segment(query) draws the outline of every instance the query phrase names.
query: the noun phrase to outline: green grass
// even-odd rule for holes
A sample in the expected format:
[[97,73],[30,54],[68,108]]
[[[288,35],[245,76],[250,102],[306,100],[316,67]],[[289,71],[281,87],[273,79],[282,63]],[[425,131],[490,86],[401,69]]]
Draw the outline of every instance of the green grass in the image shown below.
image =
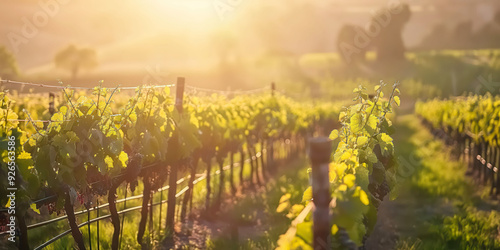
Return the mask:
[[466,93],[484,94],[487,90],[495,94],[500,93],[496,83],[500,77],[500,50],[496,49],[489,50],[451,50],[406,52],[407,61],[393,65],[380,63],[374,60],[374,53],[370,52],[367,55],[366,65],[359,67],[353,64],[344,64],[337,53],[314,53],[301,55],[297,59],[298,67],[284,72],[284,79],[278,80],[280,88],[286,90],[294,99],[310,95],[315,87],[320,94],[314,98],[333,99],[339,101],[352,99],[352,89],[361,84],[368,86],[371,92],[373,85],[378,84],[380,80],[390,83],[399,82],[403,100],[416,99],[427,99],[437,97],[445,98]]
[[207,241],[207,248],[210,249],[273,249],[277,247],[276,244],[281,234],[285,233],[290,226],[290,220],[282,213],[276,212],[281,196],[287,193],[291,193],[291,204],[297,204],[301,202],[303,192],[308,187],[308,178],[307,169],[309,166],[305,159],[303,159],[292,164],[286,165],[281,167],[281,175],[276,179],[270,179],[264,187],[265,191],[247,195],[242,199],[237,202],[230,212],[230,216],[234,216],[238,220],[240,224],[255,224],[258,217],[256,211],[262,211],[261,219],[265,224],[265,230],[251,237],[247,235],[240,235],[238,241],[227,237],[214,238]]
[[396,249],[500,249],[500,215],[496,209],[498,204],[484,196],[484,190],[488,188],[473,184],[465,175],[466,167],[464,163],[452,160],[450,149],[437,140],[421,125],[416,117],[412,115],[399,117],[396,129],[395,145],[401,162],[402,169],[400,177],[403,182],[397,202],[401,205],[401,214],[399,221],[401,233],[401,237]]

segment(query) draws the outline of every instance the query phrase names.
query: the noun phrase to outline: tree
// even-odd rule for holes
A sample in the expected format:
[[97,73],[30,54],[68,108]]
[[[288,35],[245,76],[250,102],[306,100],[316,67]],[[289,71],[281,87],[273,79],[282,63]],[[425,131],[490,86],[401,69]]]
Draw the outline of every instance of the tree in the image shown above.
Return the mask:
[[18,75],[19,73],[18,67],[15,58],[4,46],[0,46],[0,77],[7,78],[11,78]]
[[56,65],[56,67],[66,69],[70,71],[73,80],[76,79],[78,74],[81,69],[91,69],[97,66],[97,56],[95,50],[87,48],[78,48],[74,45],[70,45],[57,53],[54,60]]
[[368,44],[364,47],[356,46],[355,42],[360,31],[362,32],[362,28],[358,26],[346,24],[341,27],[337,40],[337,50],[340,56],[344,62],[348,64],[351,62],[357,63],[361,63],[365,61],[366,53],[366,48]]
[[[397,13],[391,13],[390,9],[386,8],[377,12],[370,22],[375,23],[380,23],[380,21],[385,19],[390,21],[385,26],[381,28],[379,34],[373,38],[372,43],[377,53],[377,61],[381,63],[391,63],[403,61],[405,60],[404,54],[406,50],[402,36],[402,32],[405,25],[410,20],[411,12],[409,6],[405,4],[400,5],[401,10]],[[391,19],[386,19],[388,14]]]
[[430,33],[426,36],[422,40],[418,48],[427,50],[438,49],[445,49],[451,42],[452,34],[451,36],[451,31],[449,31],[445,24],[441,23],[437,23],[439,24],[435,24]]

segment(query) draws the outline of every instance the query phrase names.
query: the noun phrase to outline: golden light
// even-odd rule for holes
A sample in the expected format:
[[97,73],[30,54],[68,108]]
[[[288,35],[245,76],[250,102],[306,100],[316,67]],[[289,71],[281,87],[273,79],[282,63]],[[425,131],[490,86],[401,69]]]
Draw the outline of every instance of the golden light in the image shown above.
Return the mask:
[[153,0],[147,2],[150,6],[158,11],[162,11],[166,14],[174,15],[185,18],[198,19],[203,19],[215,16],[215,12],[213,7],[211,1],[203,0]]

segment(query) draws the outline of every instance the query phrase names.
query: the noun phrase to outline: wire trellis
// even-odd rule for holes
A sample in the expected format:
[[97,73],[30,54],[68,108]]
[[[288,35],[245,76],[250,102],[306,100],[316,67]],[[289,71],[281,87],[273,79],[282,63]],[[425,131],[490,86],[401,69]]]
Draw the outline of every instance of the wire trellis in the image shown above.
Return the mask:
[[[0,82],[9,84],[13,84],[31,86],[45,88],[66,89],[87,90],[93,90],[96,88],[94,87],[85,87],[73,86],[53,85],[37,83],[25,82],[18,81],[6,80],[1,79]],[[112,89],[117,88],[121,90],[134,90],[139,88],[141,86],[123,87],[117,86],[119,87],[105,87],[102,89]],[[155,85],[148,86],[146,85],[142,87],[144,88],[158,88],[173,87],[176,85],[174,84],[169,84],[165,85]]]
[[[223,95],[240,95],[261,93],[270,89],[274,90],[274,83],[272,87],[265,87],[249,90],[245,90],[225,91],[212,89],[202,88],[186,85],[186,88],[195,93],[215,93]],[[99,216],[99,210],[110,205],[108,204],[99,205],[97,202],[97,206],[93,207],[89,205],[86,209],[76,212],[75,215],[80,215],[87,214],[87,222],[78,225],[79,228],[88,225],[90,231],[90,224],[96,222],[99,226],[99,221],[110,217],[110,215]],[[60,86],[36,83],[7,80],[0,79],[0,83],[13,84],[31,86],[45,88],[59,89],[63,91],[67,89],[84,90],[94,90],[97,88],[84,87]],[[224,166],[222,171],[218,170],[212,173],[204,172],[195,176],[199,177],[192,182],[194,186],[209,176],[218,175],[231,168],[228,166]],[[41,120],[34,120],[28,115],[28,119],[6,119],[2,121],[17,122],[31,122],[36,129],[35,123],[42,123],[63,122],[65,121]],[[50,224],[67,218],[67,216],[61,216],[49,220],[29,225],[28,230]],[[40,249],[45,247],[68,234],[71,233],[71,230],[67,230],[39,246],[35,249]],[[116,203],[124,203],[128,200],[138,199],[142,198],[142,194],[130,197],[125,197],[125,199],[117,200]],[[127,208],[124,206],[123,210],[117,213],[123,214],[140,209],[142,206]],[[33,203],[38,204],[53,200],[56,196],[52,195],[33,202]],[[175,87],[175,84],[159,85],[144,86],[141,88],[156,88]],[[175,194],[176,199],[182,196],[190,189],[188,185]],[[100,88],[107,89],[134,90],[142,87],[139,86],[135,87],[118,87],[112,88]],[[162,193],[161,201],[153,204],[153,199],[149,206],[151,207],[165,203],[168,200],[163,200],[163,195]],[[261,153],[256,154],[243,162],[253,161],[262,156]],[[90,212],[96,210],[98,218],[90,219]],[[177,180],[177,185],[182,184],[189,176]],[[170,189],[168,185],[156,190],[160,192]],[[157,166],[157,164],[151,164],[143,168],[143,170]],[[234,167],[239,167],[239,164],[235,162]],[[121,116],[121,114],[114,114],[110,116]],[[103,180],[89,184],[93,185]],[[0,235],[6,234],[3,231]],[[264,148],[262,152],[267,152]],[[160,229],[161,227],[161,219],[160,221]],[[99,232],[96,236],[99,237]],[[115,177],[117,179],[120,175]]]
[[[220,90],[204,88],[197,87],[189,85],[185,85],[187,89],[194,93],[198,93],[202,92],[207,93],[215,93],[225,95],[235,95],[254,94],[261,93],[270,89],[270,87],[268,86],[260,88],[248,90],[233,90],[235,91],[227,90]],[[94,90],[94,88],[88,87],[83,87],[61,86],[51,85],[38,83],[24,82],[0,79],[0,82],[13,84],[33,86],[45,88],[54,88],[63,90],[66,89]],[[6,121],[13,122],[31,122],[37,123],[39,122],[44,123],[61,122],[65,121],[40,120],[20,119],[9,119]],[[142,88],[148,89],[149,88],[156,88],[175,87],[175,84],[169,84],[167,85],[159,85],[143,86]],[[133,87],[125,87],[105,88],[102,89],[114,89],[116,88],[122,90],[134,90],[139,88],[142,86],[137,86]],[[114,114],[110,117],[121,116],[121,114]]]

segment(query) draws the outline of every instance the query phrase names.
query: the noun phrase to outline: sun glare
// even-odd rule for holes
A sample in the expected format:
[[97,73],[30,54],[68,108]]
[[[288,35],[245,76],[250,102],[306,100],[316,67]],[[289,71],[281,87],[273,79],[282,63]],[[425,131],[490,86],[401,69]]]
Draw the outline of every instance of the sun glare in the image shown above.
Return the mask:
[[166,3],[170,3],[170,4],[179,6],[187,8],[193,10],[211,9],[212,7],[212,5],[210,1],[202,0],[168,0],[164,2]]
[[164,24],[159,23],[159,25],[164,25],[171,24],[176,25],[179,27],[187,28],[191,30],[203,30],[212,29],[218,19],[217,18],[217,14],[210,1],[204,0],[149,0],[142,6],[148,8],[147,15],[156,15],[155,20],[165,20]]
[[153,6],[162,10],[170,12],[170,11],[174,10],[183,15],[187,15],[192,18],[201,17],[209,15],[213,15],[214,10],[210,1],[202,0],[154,0],[150,2]]

